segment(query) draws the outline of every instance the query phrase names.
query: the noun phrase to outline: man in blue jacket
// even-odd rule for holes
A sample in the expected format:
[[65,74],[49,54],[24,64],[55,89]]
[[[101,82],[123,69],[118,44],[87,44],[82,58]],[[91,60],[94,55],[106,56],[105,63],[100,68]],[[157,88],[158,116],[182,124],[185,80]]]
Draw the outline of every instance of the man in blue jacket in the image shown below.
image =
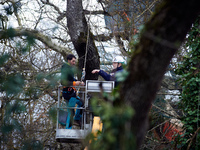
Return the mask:
[[115,86],[119,85],[118,84],[118,82],[116,80],[116,76],[115,76],[117,72],[123,71],[122,63],[124,63],[124,61],[122,57],[120,56],[118,56],[114,58],[113,61],[113,69],[110,74],[109,74],[102,70],[96,69],[95,68],[92,72],[94,75],[94,73],[98,73],[100,75],[107,81],[115,81]]

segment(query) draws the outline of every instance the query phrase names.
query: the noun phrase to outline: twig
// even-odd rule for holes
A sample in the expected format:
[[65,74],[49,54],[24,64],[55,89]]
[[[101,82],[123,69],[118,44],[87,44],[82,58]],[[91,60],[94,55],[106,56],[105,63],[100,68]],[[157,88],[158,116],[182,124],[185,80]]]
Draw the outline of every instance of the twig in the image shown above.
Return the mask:
[[154,106],[155,108],[160,110],[160,111],[165,113],[172,117],[174,117],[178,119],[180,119],[180,117],[175,115],[173,115],[164,110],[153,104],[152,103],[153,108]]
[[197,134],[200,130],[200,126],[195,132],[191,139],[189,144],[188,145],[187,150],[189,150],[193,141]]

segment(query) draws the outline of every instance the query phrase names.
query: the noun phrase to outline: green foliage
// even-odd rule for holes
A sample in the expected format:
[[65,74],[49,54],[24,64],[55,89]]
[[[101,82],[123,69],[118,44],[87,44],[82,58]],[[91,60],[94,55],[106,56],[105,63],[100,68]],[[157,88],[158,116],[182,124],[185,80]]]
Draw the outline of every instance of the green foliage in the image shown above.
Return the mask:
[[18,101],[12,101],[7,103],[6,104],[5,108],[6,106],[5,112],[6,110],[3,120],[3,124],[1,126],[1,130],[0,130],[2,134],[3,140],[6,141],[9,137],[13,130],[14,131],[18,131],[18,132],[22,131],[22,127],[20,123],[17,119],[14,118],[15,115],[19,115],[19,114],[24,112],[26,110],[24,105],[22,105],[24,104]]
[[25,111],[26,109],[23,103],[19,101],[15,101],[14,103],[11,102],[6,105],[6,111],[5,116],[9,117],[10,115],[10,114],[14,113],[15,114],[20,114],[20,113]]
[[[0,87],[2,91],[5,91],[8,96],[19,93],[19,92],[23,90],[22,89],[24,84],[24,79],[22,75],[18,73],[14,73],[14,72],[9,74],[5,74],[5,73],[0,71]],[[2,66],[9,60],[10,56],[10,55],[6,53],[1,56],[0,57],[0,67],[4,67]]]
[[22,76],[23,75],[17,74],[11,74],[7,76],[3,79],[5,80],[2,84],[2,90],[6,91],[7,95],[11,95],[19,93],[21,91],[22,91],[23,86],[24,84],[24,80]]
[[200,126],[200,117],[199,119],[200,113],[200,82],[200,70],[199,72],[200,64],[200,36],[199,21],[199,17],[194,24],[190,32],[189,33],[186,43],[186,45],[189,49],[187,54],[184,58],[183,62],[179,65],[177,71],[176,69],[176,73],[180,76],[179,81],[181,83],[182,87],[182,92],[180,96],[181,101],[180,102],[180,107],[184,113],[184,116],[182,117],[182,121],[184,124],[185,132],[184,137],[179,137],[178,141],[179,145],[177,146],[186,149],[190,141],[191,142],[192,142],[190,149],[200,149],[200,137],[199,133],[192,141],[192,137],[193,137],[195,132]]
[[6,33],[7,35],[5,36],[7,36],[12,39],[13,39],[14,36],[15,38],[16,32],[13,28],[8,28]]
[[56,107],[51,107],[53,108],[50,108],[49,112],[48,110],[49,117],[53,122],[55,124],[57,120],[57,112]]
[[8,60],[10,56],[8,55],[10,54],[5,54],[1,56],[0,57],[0,67]]
[[[26,35],[25,40],[25,44],[20,42],[17,42],[16,45],[16,49],[18,49],[21,54],[25,54],[25,53],[30,51],[31,45],[32,47],[35,43],[35,39],[32,35],[28,34],[24,34]],[[8,29],[8,31],[11,30],[10,37],[14,37],[15,35],[15,30],[13,31],[12,29]]]
[[128,71],[124,69],[123,71],[120,71],[115,74],[117,75],[115,75],[118,82],[122,82],[126,79],[129,74],[129,72]]
[[[24,73],[14,69],[10,65],[15,63],[11,63],[11,54],[7,53],[3,53],[5,54],[0,55],[0,86],[2,97],[5,97],[1,101],[2,104],[0,109],[1,117],[0,133],[1,137],[0,140],[2,145],[8,143],[12,136],[12,140],[17,135],[23,136],[24,131],[25,133],[26,125],[24,129],[22,122],[21,117],[26,111],[26,105],[25,107],[26,102],[18,100],[20,99],[25,100],[29,99],[30,100],[34,100],[39,99],[42,94],[46,91],[50,90],[56,86],[59,79],[59,76],[56,75],[57,72],[51,74],[47,73],[38,73],[36,72],[34,77],[32,78],[30,86],[24,87],[27,82],[29,82],[26,77]],[[23,149],[42,149],[42,145],[39,141],[35,141],[35,134],[31,137],[25,137],[24,142],[22,139],[21,143],[16,143]],[[50,110],[49,116],[53,118],[53,122],[55,123],[55,118],[56,113],[54,111]],[[21,52],[19,48],[18,55],[22,55],[28,51]],[[24,44],[31,46],[32,42],[28,43],[25,39],[26,43]],[[19,120],[16,118],[20,118]],[[27,120],[27,122],[29,121],[31,120]]]
[[144,25],[140,25],[139,28],[138,32],[136,33],[138,34],[133,35],[132,39],[129,43],[129,46],[131,50],[129,54],[132,54],[135,50],[136,44],[137,46],[140,40],[140,37],[144,31],[145,30],[145,26]]
[[43,146],[41,142],[37,140],[33,139],[28,140],[24,141],[24,147],[23,145],[22,150],[42,150],[43,148]]
[[48,82],[49,80],[48,84],[48,88],[53,88],[57,85],[58,81],[60,78],[60,76],[56,74],[48,74],[45,76],[45,80],[46,78]]
[[134,111],[131,107],[124,104],[118,105],[119,106],[114,106],[112,102],[118,99],[119,93],[118,95],[118,90],[116,90],[112,93],[117,97],[114,97],[114,96],[109,99],[108,95],[103,95],[107,97],[104,98],[108,100],[109,101],[101,101],[98,99],[92,99],[92,105],[94,109],[94,113],[99,116],[100,116],[101,120],[103,123],[103,131],[101,132],[99,131],[96,138],[92,133],[90,136],[92,140],[90,146],[89,144],[89,149],[102,150],[108,150],[112,149],[119,150],[123,150],[134,149],[135,145],[134,141],[134,136],[131,131],[131,127],[129,126],[129,122],[133,116],[134,115]]
[[[47,88],[51,88],[55,86],[55,85],[58,80],[57,76],[53,74],[49,75],[50,74],[39,75],[34,79],[33,84],[25,89],[24,87],[27,82],[25,74],[16,69],[12,69],[12,65],[16,64],[11,59],[11,53],[0,53],[0,84],[1,94],[4,95],[4,99],[1,100],[1,123],[0,127],[1,143],[7,143],[13,135],[21,134],[25,132],[22,124],[17,118],[21,118],[20,117],[26,110],[25,103],[18,100],[18,96],[20,99],[27,98],[34,99],[38,99],[42,92],[38,85],[45,81],[49,81],[47,84]],[[16,31],[12,28],[9,28],[4,36],[8,37],[16,43],[16,51],[19,56],[24,54],[28,52],[33,44],[34,46],[35,41],[34,37],[30,35],[25,35],[24,41],[17,42],[13,40],[16,35]],[[22,138],[21,149],[42,149],[43,145],[38,141],[35,140],[34,137],[28,137],[29,141],[25,136],[26,140],[24,142]],[[17,7],[19,3],[15,3],[15,6],[9,6],[6,8],[8,15],[13,13],[13,11],[17,11]],[[8,63],[11,62],[13,63]]]

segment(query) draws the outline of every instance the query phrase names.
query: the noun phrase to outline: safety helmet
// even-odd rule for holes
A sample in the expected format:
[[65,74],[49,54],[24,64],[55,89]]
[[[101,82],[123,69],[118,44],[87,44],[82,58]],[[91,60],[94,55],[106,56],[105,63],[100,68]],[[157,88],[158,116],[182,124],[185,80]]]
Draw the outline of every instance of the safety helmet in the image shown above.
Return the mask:
[[113,60],[112,62],[124,63],[124,59],[120,56],[116,56]]

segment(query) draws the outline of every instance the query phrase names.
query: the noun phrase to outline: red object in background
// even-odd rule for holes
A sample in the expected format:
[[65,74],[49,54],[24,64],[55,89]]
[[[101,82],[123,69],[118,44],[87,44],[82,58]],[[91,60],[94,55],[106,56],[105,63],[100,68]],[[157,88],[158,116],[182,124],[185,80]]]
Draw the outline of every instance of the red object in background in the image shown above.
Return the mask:
[[174,140],[175,138],[175,136],[176,138],[178,134],[181,135],[184,133],[181,131],[181,128],[174,124],[172,124],[168,122],[167,121],[164,125],[163,129],[163,133],[164,133],[166,138],[170,141]]

